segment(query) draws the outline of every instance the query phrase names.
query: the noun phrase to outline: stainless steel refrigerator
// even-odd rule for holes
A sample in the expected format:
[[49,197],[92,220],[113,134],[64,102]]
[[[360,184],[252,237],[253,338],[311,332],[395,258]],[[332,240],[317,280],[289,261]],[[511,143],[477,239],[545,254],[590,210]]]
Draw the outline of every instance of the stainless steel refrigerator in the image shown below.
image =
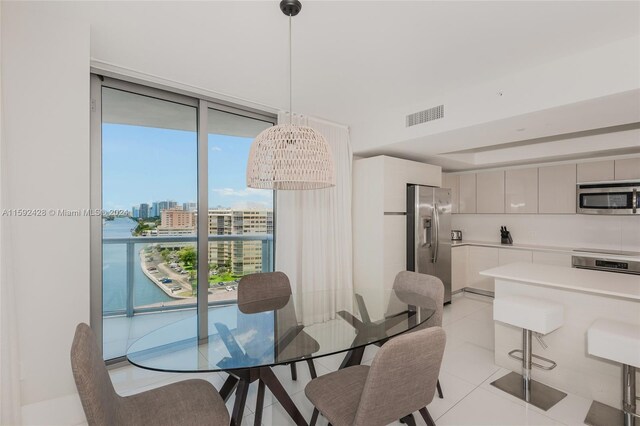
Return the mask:
[[407,192],[407,270],[436,276],[443,281],[445,289],[445,303],[451,303],[451,190],[447,188],[439,188],[421,185],[408,185]]

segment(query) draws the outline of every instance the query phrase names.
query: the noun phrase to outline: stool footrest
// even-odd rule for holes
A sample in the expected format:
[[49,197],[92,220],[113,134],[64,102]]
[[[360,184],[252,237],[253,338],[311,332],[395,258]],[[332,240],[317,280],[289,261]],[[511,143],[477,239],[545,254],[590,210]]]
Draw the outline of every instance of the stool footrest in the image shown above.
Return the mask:
[[[535,354],[531,354],[532,358],[538,359],[546,362],[550,364],[549,366],[545,366],[541,364],[534,362],[531,363],[532,366],[543,370],[550,370],[554,369],[557,365],[557,363],[547,358],[539,356]],[[523,349],[515,349],[508,353],[509,357],[521,361],[523,360]],[[520,356],[516,356],[515,354],[520,354]]]

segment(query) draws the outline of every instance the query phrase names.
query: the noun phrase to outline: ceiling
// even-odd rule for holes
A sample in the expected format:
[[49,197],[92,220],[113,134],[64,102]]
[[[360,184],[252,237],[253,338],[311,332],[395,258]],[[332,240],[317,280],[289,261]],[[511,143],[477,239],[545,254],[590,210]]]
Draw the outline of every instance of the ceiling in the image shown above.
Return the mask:
[[[440,143],[448,134],[434,135],[420,139],[392,140],[372,147],[359,130],[387,110],[425,103],[451,91],[512,74],[532,67],[640,34],[640,2],[591,1],[539,2],[323,1],[303,1],[303,11],[293,20],[293,111],[324,118],[352,126],[354,151],[362,156],[386,152],[409,158],[418,158],[459,169],[478,165],[449,157],[443,153],[540,137],[534,131],[530,135],[508,134],[498,139],[473,137],[479,132],[469,132],[453,150],[418,149]],[[193,87],[251,101],[273,111],[288,108],[287,51],[287,19],[279,10],[277,1],[235,1],[175,2],[93,2],[64,4],[70,15],[88,21],[91,30],[91,55],[94,59]],[[496,134],[503,133],[518,121],[518,127],[534,128],[542,123],[539,117],[531,116],[485,124]],[[633,103],[640,96],[636,93],[624,98],[604,101],[596,106],[600,110],[615,101]],[[565,112],[567,116],[581,116],[576,112]],[[585,106],[578,105],[576,111],[585,111]],[[578,125],[572,132],[584,130]]]

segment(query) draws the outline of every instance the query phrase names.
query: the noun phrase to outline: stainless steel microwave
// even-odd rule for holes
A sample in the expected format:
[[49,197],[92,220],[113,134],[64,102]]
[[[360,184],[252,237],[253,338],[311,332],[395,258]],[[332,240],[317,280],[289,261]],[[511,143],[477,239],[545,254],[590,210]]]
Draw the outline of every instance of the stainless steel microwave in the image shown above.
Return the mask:
[[640,188],[640,181],[619,181],[613,182],[582,183],[577,184],[577,212],[581,214],[598,214],[631,215],[640,214],[640,201],[638,195]]

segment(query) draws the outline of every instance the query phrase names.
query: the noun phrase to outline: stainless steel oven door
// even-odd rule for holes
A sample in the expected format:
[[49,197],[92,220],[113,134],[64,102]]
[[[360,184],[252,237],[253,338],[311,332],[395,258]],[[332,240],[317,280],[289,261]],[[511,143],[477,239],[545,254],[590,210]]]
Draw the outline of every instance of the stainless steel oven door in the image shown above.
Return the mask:
[[639,186],[605,186],[585,184],[581,185],[577,184],[577,212],[582,214],[621,215],[631,215],[640,214],[640,208],[638,196]]

